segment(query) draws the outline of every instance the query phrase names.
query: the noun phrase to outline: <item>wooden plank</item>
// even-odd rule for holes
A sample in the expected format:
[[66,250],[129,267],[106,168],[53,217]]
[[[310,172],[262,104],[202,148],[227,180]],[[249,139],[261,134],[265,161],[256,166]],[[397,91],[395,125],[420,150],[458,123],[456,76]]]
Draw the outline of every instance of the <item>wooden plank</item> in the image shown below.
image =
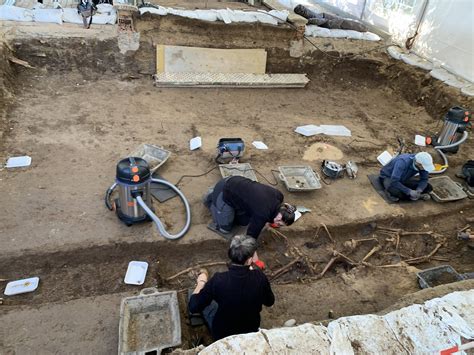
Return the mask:
[[164,73],[165,67],[165,46],[163,45],[157,45],[156,48],[156,73]]
[[263,49],[220,49],[193,47],[157,45],[157,56],[156,60],[157,64],[157,74],[164,73],[194,72],[207,73],[248,73],[265,74],[266,68],[267,52]]

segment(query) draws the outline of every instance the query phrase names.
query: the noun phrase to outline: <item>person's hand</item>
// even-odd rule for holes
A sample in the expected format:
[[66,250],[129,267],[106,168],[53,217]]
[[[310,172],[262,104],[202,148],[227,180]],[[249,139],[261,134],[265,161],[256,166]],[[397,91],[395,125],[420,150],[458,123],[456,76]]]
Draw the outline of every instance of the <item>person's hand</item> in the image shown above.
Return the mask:
[[418,200],[420,198],[421,192],[417,190],[410,190],[409,195],[410,199],[414,201]]
[[197,278],[197,283],[199,283],[203,284],[207,283],[209,275],[208,276],[208,271],[205,269],[200,269],[199,272],[199,274]]
[[193,294],[198,294],[205,286],[208,280],[209,276],[208,271],[205,269],[200,269],[198,273],[198,274],[196,282],[196,286],[193,292]]

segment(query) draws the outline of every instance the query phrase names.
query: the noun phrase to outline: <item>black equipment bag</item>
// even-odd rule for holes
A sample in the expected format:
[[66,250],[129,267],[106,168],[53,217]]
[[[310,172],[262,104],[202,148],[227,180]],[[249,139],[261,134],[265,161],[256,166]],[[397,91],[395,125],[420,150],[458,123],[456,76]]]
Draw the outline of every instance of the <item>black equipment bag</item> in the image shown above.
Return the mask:
[[468,160],[467,163],[464,164],[462,168],[462,174],[466,180],[467,184],[471,187],[474,187],[474,160]]

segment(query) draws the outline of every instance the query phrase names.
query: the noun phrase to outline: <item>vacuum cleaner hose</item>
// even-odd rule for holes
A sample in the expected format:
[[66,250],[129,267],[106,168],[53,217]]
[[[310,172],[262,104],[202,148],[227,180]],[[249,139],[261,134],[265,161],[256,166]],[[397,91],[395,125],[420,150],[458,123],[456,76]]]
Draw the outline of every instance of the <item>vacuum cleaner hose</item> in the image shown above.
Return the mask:
[[457,146],[461,144],[467,140],[468,136],[468,132],[464,130],[462,138],[461,139],[454,143],[448,145],[440,146],[436,146],[435,149],[439,154],[443,160],[443,165],[447,166],[438,171],[434,171],[430,174],[439,174],[443,173],[447,170],[448,160],[446,156],[442,150],[445,149],[449,149]]
[[148,215],[155,223],[161,235],[167,239],[171,240],[175,240],[180,238],[185,235],[189,228],[191,223],[191,212],[189,204],[186,198],[182,192],[174,185],[164,180],[152,178],[152,182],[165,185],[172,189],[176,192],[183,202],[186,210],[186,222],[184,228],[178,233],[174,235],[168,233],[165,228],[162,222],[146,204],[141,197],[142,196],[137,196],[136,199],[139,204]]
[[110,197],[115,188],[116,188],[117,184],[118,183],[113,183],[107,190],[105,196],[105,204],[107,208],[111,211],[113,211],[113,208],[110,202]]

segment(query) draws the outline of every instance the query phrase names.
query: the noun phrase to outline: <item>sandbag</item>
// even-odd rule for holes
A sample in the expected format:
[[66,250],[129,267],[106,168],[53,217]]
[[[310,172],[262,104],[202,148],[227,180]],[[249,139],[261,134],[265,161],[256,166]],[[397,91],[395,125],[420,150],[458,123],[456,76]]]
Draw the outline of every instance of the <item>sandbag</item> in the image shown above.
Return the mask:
[[323,17],[322,14],[320,14],[316,12],[311,10],[304,6],[300,4],[295,7],[293,11],[297,14],[307,19]]
[[33,12],[33,17],[35,22],[49,23],[53,23],[62,24],[62,10],[60,9],[43,9],[37,8],[32,10]]
[[0,5],[0,20],[7,21],[11,21],[32,22],[33,20],[33,13],[31,10],[19,7],[7,5]]
[[322,27],[332,29],[336,29],[351,30],[359,32],[367,32],[368,28],[363,24],[357,21],[348,19],[326,13],[318,13],[309,9],[303,5],[299,5],[294,8],[294,12],[299,15],[307,19],[308,19],[308,24],[316,25]]
[[97,13],[101,13],[110,14],[117,12],[116,11],[113,6],[114,5],[108,4],[98,4],[97,6],[96,4],[97,12]]
[[83,22],[82,17],[79,13],[78,15],[77,9],[73,8],[64,8],[63,11],[62,18],[64,22],[68,23],[81,24],[82,26]]
[[115,24],[117,19],[117,15],[114,13],[112,14],[95,14],[92,18],[92,24]]

